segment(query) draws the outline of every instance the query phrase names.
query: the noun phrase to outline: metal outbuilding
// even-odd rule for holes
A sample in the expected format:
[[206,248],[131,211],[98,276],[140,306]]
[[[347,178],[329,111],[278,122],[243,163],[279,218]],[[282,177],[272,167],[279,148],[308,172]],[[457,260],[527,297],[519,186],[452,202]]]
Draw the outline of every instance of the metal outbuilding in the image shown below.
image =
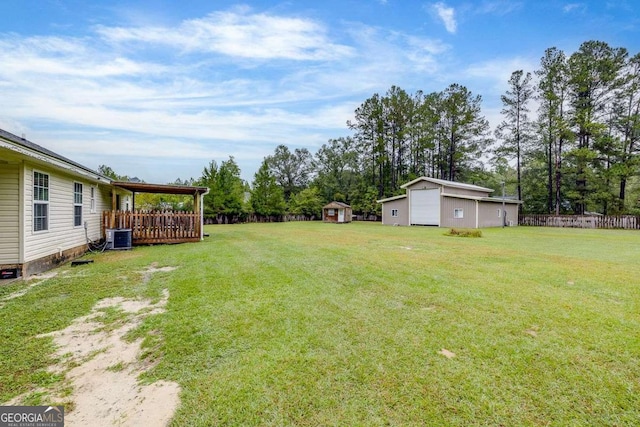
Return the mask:
[[494,190],[474,185],[426,177],[421,177],[400,186],[405,190],[405,194],[379,200],[382,205],[382,223],[388,225],[425,225],[445,227],[475,228],[518,225],[518,206],[521,201],[503,197],[491,197],[490,195]]

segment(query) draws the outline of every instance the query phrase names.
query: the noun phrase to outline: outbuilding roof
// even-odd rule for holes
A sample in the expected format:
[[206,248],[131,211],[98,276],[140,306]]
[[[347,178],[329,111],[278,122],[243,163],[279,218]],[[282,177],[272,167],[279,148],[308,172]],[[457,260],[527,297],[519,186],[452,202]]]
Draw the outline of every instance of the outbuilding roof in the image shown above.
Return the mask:
[[345,203],[336,201],[333,201],[323,207],[323,209],[328,209],[347,208],[351,208],[350,205],[349,205]]
[[[520,204],[524,202],[517,200],[511,198],[505,198],[503,199],[499,197],[481,197],[469,195],[459,194],[441,193],[441,196],[446,197],[452,198],[473,200],[489,202],[497,202],[502,203],[503,201],[508,204]],[[408,196],[404,194],[383,199],[377,200],[376,203],[385,203],[406,198]]]
[[375,201],[378,203],[383,203],[401,199],[405,198],[408,196],[405,194],[402,195],[394,196],[382,199]]
[[481,197],[468,195],[441,193],[441,196],[446,197],[461,199],[476,200],[478,201],[503,203],[512,204],[520,204],[524,202],[517,200],[512,198],[488,197]]
[[405,189],[410,186],[421,181],[425,181],[444,186],[464,189],[485,192],[491,193],[495,190],[491,189],[474,185],[445,180],[423,176],[415,179],[407,183],[403,184],[400,188]]

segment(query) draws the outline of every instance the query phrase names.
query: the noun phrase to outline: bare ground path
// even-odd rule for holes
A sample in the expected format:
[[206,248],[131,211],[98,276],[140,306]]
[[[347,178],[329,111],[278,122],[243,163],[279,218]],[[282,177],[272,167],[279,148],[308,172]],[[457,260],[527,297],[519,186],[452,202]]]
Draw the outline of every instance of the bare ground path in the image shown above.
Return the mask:
[[[125,335],[138,326],[144,317],[163,312],[170,293],[165,288],[161,299],[154,304],[150,300],[115,298],[103,299],[96,304],[88,315],[77,318],[67,328],[44,335],[53,337],[61,361],[51,370],[64,373],[73,393],[63,399],[72,402],[72,408],[65,409],[65,426],[135,426],[146,425],[159,426],[168,424],[178,406],[180,389],[176,383],[160,381],[150,384],[140,384],[137,377],[149,368],[138,358],[142,339],[130,342],[124,339]],[[115,327],[107,327],[100,320],[110,308],[118,311],[126,321],[117,323]],[[143,280],[148,281],[155,271],[171,271],[173,267],[158,268],[154,264],[144,271]],[[6,404],[13,405],[20,404],[21,395]]]

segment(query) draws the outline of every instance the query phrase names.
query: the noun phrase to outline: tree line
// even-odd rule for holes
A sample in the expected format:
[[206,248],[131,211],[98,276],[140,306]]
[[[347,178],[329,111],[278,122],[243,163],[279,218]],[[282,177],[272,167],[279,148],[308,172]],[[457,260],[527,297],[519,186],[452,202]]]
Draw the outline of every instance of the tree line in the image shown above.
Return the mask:
[[638,194],[640,119],[640,53],[631,57],[626,49],[612,47],[602,41],[587,41],[569,56],[557,48],[546,49],[538,69],[532,71],[514,70],[508,82],[508,88],[502,96],[502,120],[492,132],[481,110],[481,98],[459,84],[452,84],[442,92],[409,94],[394,86],[383,97],[376,94],[367,100],[356,110],[355,119],[347,125],[352,129],[366,181],[376,188],[378,197],[396,195],[401,184],[422,175],[449,180],[473,183],[492,188],[500,188],[501,182],[505,182],[511,194],[524,202],[522,210],[527,213],[583,214],[588,211],[609,214],[640,213]]
[[638,177],[640,173],[640,54],[630,56],[626,49],[612,47],[602,41],[586,41],[571,56],[556,48],[545,50],[536,71],[514,70],[508,82],[508,88],[502,96],[501,122],[492,130],[481,109],[482,98],[456,82],[441,91],[409,93],[394,85],[384,95],[374,94],[355,110],[354,119],[346,123],[352,134],[331,139],[312,154],[308,149],[279,145],[271,155],[266,156],[250,184],[241,180],[239,167],[232,156],[219,165],[214,161],[204,168],[201,178],[178,182],[210,187],[210,193],[204,197],[205,216],[220,222],[281,219],[285,215],[320,217],[322,205],[334,200],[349,203],[354,212],[365,216],[380,214],[380,206],[375,200],[404,193],[400,185],[421,176],[471,183],[498,190],[504,184],[509,195],[523,200],[522,213],[582,214],[589,211],[607,214],[640,214]]

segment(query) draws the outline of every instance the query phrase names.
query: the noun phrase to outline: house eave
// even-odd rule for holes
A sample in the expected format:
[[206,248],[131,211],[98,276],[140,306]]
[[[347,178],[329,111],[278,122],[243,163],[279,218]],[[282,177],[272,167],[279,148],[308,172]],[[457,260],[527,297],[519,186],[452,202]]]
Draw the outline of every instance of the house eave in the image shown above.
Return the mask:
[[83,177],[95,181],[108,184],[112,181],[107,177],[103,176],[96,172],[75,162],[65,159],[60,156],[55,156],[38,150],[16,141],[12,138],[7,138],[4,132],[0,137],[0,148],[8,150],[22,156],[27,157],[37,162],[59,169],[63,170],[74,175]]

